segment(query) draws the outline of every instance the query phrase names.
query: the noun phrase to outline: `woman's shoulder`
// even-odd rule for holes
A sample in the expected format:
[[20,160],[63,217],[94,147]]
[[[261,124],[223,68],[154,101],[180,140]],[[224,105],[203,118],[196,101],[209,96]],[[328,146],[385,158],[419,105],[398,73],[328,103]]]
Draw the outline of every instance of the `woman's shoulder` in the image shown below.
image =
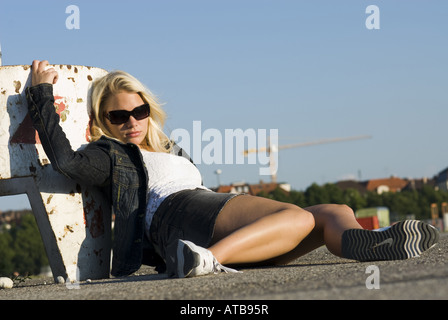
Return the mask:
[[116,139],[105,136],[102,136],[97,140],[89,143],[86,149],[91,150],[100,150],[104,152],[109,154],[109,156],[113,158],[117,156],[121,157],[125,155],[129,157],[135,156],[136,152],[140,149],[137,145],[128,143],[128,145]]
[[86,146],[86,150],[100,150],[109,154],[111,154],[115,152],[113,151],[119,150],[123,150],[123,144],[117,140],[104,136],[103,136],[96,140],[91,142]]
[[92,149],[93,148],[110,149],[112,146],[112,139],[103,136],[97,140],[93,141],[92,141],[88,144],[86,148]]

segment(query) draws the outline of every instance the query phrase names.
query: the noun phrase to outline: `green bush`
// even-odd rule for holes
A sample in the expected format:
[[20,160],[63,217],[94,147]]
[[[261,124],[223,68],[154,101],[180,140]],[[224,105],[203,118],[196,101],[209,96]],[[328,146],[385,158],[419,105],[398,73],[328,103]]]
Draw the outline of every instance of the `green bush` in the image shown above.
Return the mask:
[[48,265],[48,261],[41,237],[34,216],[30,213],[23,215],[19,224],[13,224],[9,230],[5,228],[0,229],[0,276],[10,276],[17,272],[22,275],[36,275],[40,273],[41,267]]

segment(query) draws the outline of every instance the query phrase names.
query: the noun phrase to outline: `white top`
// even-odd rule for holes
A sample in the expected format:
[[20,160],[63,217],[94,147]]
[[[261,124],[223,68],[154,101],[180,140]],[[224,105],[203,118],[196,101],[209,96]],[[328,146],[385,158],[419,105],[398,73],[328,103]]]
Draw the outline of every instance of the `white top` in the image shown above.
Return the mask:
[[151,152],[142,150],[142,156],[148,172],[148,186],[149,198],[147,206],[145,222],[147,231],[149,231],[153,216],[160,204],[170,195],[181,190],[201,188],[206,189],[202,184],[202,178],[200,173],[196,166],[187,159],[183,157],[167,153]]

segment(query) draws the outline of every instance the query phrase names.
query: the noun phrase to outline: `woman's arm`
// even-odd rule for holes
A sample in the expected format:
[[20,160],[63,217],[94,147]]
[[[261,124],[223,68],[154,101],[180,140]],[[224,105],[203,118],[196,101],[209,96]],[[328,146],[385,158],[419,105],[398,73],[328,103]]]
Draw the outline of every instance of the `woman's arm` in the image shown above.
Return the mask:
[[84,184],[95,185],[103,185],[107,184],[110,176],[110,159],[106,145],[103,149],[97,145],[90,145],[81,151],[73,151],[69,141],[64,132],[59,124],[60,118],[56,112],[54,107],[53,84],[57,83],[58,75],[54,69],[44,69],[48,65],[47,61],[39,61],[35,60],[32,66],[32,87],[28,87],[26,91],[29,113],[34,126],[38,133],[44,149],[51,162],[53,168],[67,177]]

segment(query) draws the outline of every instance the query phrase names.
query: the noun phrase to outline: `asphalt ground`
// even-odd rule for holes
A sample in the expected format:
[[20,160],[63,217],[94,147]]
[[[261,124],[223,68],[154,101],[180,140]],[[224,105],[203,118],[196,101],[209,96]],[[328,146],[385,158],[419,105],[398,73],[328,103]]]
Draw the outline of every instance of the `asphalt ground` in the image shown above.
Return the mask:
[[233,310],[247,316],[250,307],[254,316],[257,309],[260,316],[264,306],[271,315],[284,307],[278,306],[277,301],[290,301],[287,308],[295,308],[297,300],[448,300],[448,233],[441,233],[439,244],[418,257],[406,260],[369,262],[359,262],[335,257],[324,246],[284,266],[240,269],[243,273],[229,274],[224,273],[193,278],[179,279],[170,279],[156,273],[152,268],[143,267],[133,275],[123,278],[115,278],[87,281],[71,285],[56,284],[52,278],[29,279],[17,284],[11,289],[0,290],[0,300],[6,300],[19,309],[24,301],[47,300],[71,301],[104,300],[132,300],[145,301],[154,308],[161,307],[174,314],[203,312],[202,317],[207,316],[210,309],[198,309],[201,305],[215,308],[213,317],[226,311],[232,312],[232,305],[243,306],[241,310]]

